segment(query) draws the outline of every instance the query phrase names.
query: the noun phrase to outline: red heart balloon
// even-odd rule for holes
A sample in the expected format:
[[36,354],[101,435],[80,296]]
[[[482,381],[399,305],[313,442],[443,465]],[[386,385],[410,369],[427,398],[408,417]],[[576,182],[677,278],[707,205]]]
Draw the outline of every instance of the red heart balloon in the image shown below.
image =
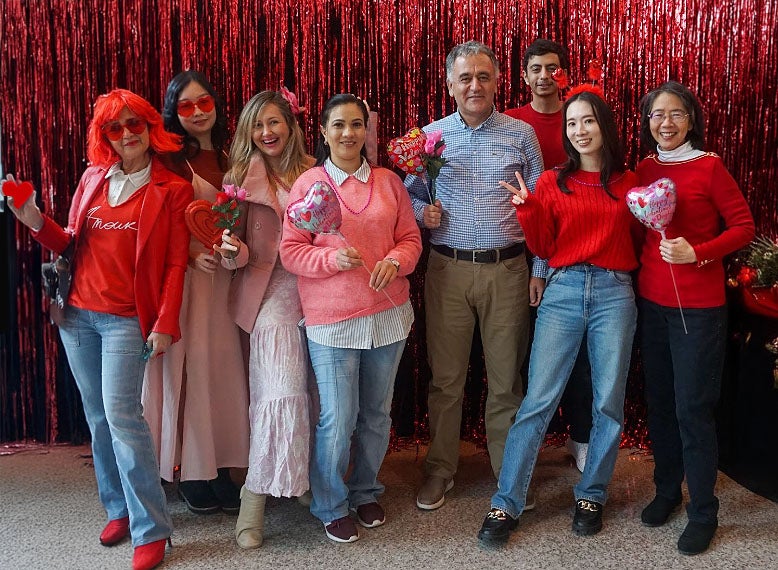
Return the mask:
[[15,208],[21,208],[31,196],[34,190],[33,186],[30,182],[26,181],[19,183],[12,180],[4,180],[2,183],[2,192],[5,196],[13,198]]
[[221,237],[223,229],[217,226],[219,218],[219,214],[213,211],[211,202],[204,200],[195,200],[188,205],[185,211],[185,220],[191,234],[207,248],[212,250],[212,246],[221,242]]
[[390,161],[396,166],[405,172],[411,174],[420,175],[424,170],[424,165],[421,157],[424,147],[426,136],[418,127],[415,127],[404,135],[393,139],[388,143],[387,148]]

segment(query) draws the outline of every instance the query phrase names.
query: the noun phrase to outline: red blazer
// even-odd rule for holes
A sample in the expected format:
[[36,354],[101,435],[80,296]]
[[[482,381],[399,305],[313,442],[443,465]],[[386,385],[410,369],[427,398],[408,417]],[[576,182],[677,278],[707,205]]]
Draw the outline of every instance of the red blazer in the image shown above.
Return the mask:
[[[136,307],[142,332],[145,339],[151,331],[172,335],[174,343],[180,338],[179,317],[182,300],[184,278],[187,266],[190,235],[184,219],[185,208],[193,199],[193,189],[191,184],[168,170],[156,157],[152,157],[150,181],[146,189],[140,214],[136,252],[134,286]],[[71,205],[67,228],[62,228],[48,216],[44,216],[44,224],[39,232],[33,232],[33,237],[44,246],[58,253],[63,251],[74,236],[77,249],[81,230],[86,218],[87,209],[95,194],[101,188],[108,168],[94,166],[87,169],[82,176]]]

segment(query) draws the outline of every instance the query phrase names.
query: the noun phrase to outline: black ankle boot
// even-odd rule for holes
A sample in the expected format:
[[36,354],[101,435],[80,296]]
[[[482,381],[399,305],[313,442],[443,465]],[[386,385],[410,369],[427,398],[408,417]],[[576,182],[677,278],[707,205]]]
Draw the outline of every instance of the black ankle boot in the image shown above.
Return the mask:
[[220,506],[219,501],[209,486],[207,481],[197,480],[191,481],[180,481],[178,487],[178,494],[185,503],[190,511],[196,514],[210,514],[220,511]]
[[717,523],[702,523],[689,521],[678,542],[678,549],[681,554],[688,555],[694,555],[699,554],[707,550],[715,534],[717,527]]
[[641,521],[644,526],[651,527],[656,527],[664,525],[667,521],[672,513],[678,508],[681,503],[681,499],[671,500],[657,495],[643,510],[641,514]]

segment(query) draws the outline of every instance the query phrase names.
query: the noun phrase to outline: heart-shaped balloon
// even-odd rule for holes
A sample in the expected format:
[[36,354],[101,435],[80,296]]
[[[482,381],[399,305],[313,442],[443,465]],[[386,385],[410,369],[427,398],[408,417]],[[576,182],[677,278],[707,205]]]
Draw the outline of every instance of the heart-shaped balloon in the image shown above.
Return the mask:
[[2,182],[2,192],[5,196],[13,198],[14,207],[18,209],[23,206],[33,193],[34,189],[31,183],[27,181],[21,182],[17,182],[14,180],[9,179]]
[[662,178],[647,186],[633,188],[627,192],[626,197],[627,205],[634,216],[642,223],[649,228],[662,233],[671,221],[675,210],[677,197],[675,184],[670,178]]
[[424,172],[424,167],[421,155],[424,149],[424,145],[426,138],[425,134],[417,127],[413,127],[407,134],[393,139],[388,143],[387,148],[390,161],[396,166],[407,173],[418,175]]
[[185,211],[185,220],[191,234],[209,250],[211,250],[213,245],[221,243],[221,238],[223,229],[217,226],[217,223],[220,218],[219,214],[212,209],[212,203],[206,200],[195,200],[188,205]]
[[287,216],[296,227],[316,234],[338,234],[342,219],[340,204],[333,188],[326,181],[316,181],[311,186],[303,198],[294,202],[287,207]]

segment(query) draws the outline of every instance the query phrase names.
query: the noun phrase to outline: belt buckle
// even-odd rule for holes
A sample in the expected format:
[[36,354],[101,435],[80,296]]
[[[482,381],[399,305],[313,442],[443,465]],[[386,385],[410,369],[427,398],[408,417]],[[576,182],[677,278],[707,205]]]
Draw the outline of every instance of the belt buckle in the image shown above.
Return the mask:
[[476,256],[481,253],[487,253],[491,250],[482,249],[480,250],[473,250],[472,253],[472,263],[475,264],[483,264],[490,263],[489,261],[485,261],[483,262],[477,261]]

